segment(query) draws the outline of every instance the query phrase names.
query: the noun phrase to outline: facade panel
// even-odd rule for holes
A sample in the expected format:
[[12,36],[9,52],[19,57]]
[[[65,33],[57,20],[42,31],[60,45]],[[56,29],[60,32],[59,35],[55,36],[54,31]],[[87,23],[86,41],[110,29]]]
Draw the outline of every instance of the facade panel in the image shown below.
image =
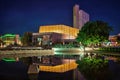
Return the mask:
[[73,28],[69,26],[63,25],[50,25],[48,26],[40,26],[39,31],[39,33],[46,33],[51,32],[52,34],[52,32],[57,33],[64,34],[62,35],[67,35],[66,39],[75,39],[77,36],[78,31],[79,33],[79,29]]
[[89,14],[84,11],[80,9],[79,10],[79,5],[75,5],[73,8],[73,27],[79,29],[83,28],[81,27],[84,26],[85,23],[89,21]]

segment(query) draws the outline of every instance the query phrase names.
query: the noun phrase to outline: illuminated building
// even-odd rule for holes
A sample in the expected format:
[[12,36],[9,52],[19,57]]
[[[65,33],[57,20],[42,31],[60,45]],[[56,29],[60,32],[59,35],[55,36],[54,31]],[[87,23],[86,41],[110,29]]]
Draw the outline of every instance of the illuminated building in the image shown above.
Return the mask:
[[62,38],[61,40],[62,34],[58,33],[50,32],[46,32],[44,33],[33,33],[32,36],[32,43],[35,45],[41,46],[50,44],[51,46],[51,42],[53,44],[57,43],[62,42]]
[[79,31],[80,30],[69,26],[63,25],[48,25],[46,26],[40,26],[39,31],[39,33],[33,33],[32,36],[32,40],[33,44],[41,46],[39,45],[48,45],[49,43],[49,46],[52,42],[52,44],[59,43],[68,43],[72,41],[72,42],[75,41],[76,36],[77,38],[77,34]]
[[80,10],[79,13],[79,29],[83,28],[81,27],[85,25],[84,24],[88,22],[89,20],[89,14],[82,10]]
[[113,36],[109,36],[109,41],[114,42],[118,41],[117,40],[117,35],[111,35]]
[[89,21],[89,14],[82,10],[79,10],[79,5],[75,5],[73,8],[73,27],[76,28],[81,29],[82,27],[82,25],[83,27],[85,23]]
[[120,46],[119,39],[120,41],[120,34],[116,35],[109,36],[110,46]]
[[21,44],[20,38],[18,34],[6,34],[0,37],[0,38],[6,46],[12,44],[16,44],[14,43],[18,44]]
[[3,47],[4,44],[2,40],[0,38],[0,48]]
[[79,5],[75,5],[73,8],[73,26],[74,28],[78,28],[79,26]]
[[77,36],[77,34],[79,31],[80,30],[69,26],[63,25],[49,25],[47,26],[40,26],[39,33],[46,33],[50,32],[59,33],[65,36],[62,36],[62,39],[75,39]]

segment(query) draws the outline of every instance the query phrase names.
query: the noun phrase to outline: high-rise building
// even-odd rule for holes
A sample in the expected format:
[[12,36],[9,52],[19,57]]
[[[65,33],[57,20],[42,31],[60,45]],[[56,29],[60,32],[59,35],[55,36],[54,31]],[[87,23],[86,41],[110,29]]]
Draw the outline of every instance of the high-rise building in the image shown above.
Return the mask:
[[85,23],[89,21],[89,14],[82,10],[80,10],[79,13],[79,29],[83,28],[81,27],[84,26]]
[[73,8],[73,26],[74,28],[78,28],[79,26],[79,5],[75,5]]
[[73,8],[73,27],[76,28],[81,29],[82,27],[82,25],[83,27],[85,23],[89,21],[89,14],[84,11],[80,9],[79,10],[79,5],[75,5]]

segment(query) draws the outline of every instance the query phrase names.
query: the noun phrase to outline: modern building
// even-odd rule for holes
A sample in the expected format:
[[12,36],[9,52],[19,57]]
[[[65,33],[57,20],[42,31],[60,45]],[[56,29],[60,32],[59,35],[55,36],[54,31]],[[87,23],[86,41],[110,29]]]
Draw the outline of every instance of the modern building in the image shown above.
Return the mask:
[[40,45],[38,46],[43,45],[48,45],[49,43],[49,46],[52,42],[52,44],[61,43],[65,43],[74,42],[76,37],[77,37],[77,34],[79,31],[80,30],[69,26],[63,25],[48,25],[46,26],[40,26],[39,31],[39,33],[33,33],[32,36],[32,41],[34,45]]
[[34,44],[43,45],[49,44],[50,42],[54,43],[59,42],[65,42],[63,43],[68,42],[75,41],[75,39],[77,36],[77,34],[84,24],[89,21],[89,14],[88,14],[84,11],[79,9],[79,5],[75,5],[73,8],[73,27],[65,25],[50,25],[40,26],[39,31],[39,33],[33,33],[32,41]]
[[21,44],[20,38],[18,34],[6,34],[1,36],[0,35],[0,40],[2,40],[6,47],[7,46],[11,44]]
[[119,43],[120,39],[120,33],[116,35],[110,35],[109,38],[109,42],[110,40],[109,45],[112,46],[120,46],[120,41]]
[[57,33],[59,33],[65,36],[62,37],[62,39],[75,39],[77,36],[78,31],[79,33],[79,29],[71,27],[72,26],[60,25],[50,25],[46,26],[40,26],[39,31],[39,33],[48,33],[49,32],[54,33],[52,32]]
[[89,14],[87,13],[83,10],[79,9],[79,5],[75,5],[73,8],[73,27],[79,29],[83,28],[81,27],[84,26],[85,23],[89,21]]
[[62,34],[58,33],[50,32],[47,32],[43,33],[33,33],[32,36],[32,42],[33,44],[38,46],[51,45],[57,43],[62,42]]
[[75,5],[73,8],[73,27],[75,28],[79,28],[79,5]]
[[83,28],[81,27],[85,25],[84,24],[88,22],[89,20],[89,14],[82,10],[80,10],[79,13],[79,29]]

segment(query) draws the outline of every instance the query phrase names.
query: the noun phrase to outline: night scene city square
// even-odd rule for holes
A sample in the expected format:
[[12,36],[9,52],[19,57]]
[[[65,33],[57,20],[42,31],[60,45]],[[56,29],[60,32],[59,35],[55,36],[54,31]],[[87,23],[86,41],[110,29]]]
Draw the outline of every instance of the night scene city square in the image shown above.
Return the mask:
[[120,80],[120,14],[120,0],[0,0],[0,80]]

